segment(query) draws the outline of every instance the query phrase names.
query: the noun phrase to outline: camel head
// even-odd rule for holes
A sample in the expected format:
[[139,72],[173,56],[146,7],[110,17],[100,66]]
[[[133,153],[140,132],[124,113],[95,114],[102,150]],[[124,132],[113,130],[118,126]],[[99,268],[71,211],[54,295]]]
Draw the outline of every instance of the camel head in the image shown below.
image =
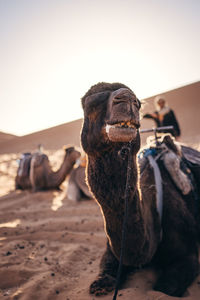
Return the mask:
[[141,104],[131,89],[124,85],[119,83],[105,83],[103,82],[91,87],[82,99],[82,105],[84,112],[84,122],[81,135],[82,141],[82,145],[86,153],[93,152],[99,152],[106,151],[110,148],[117,148],[119,149],[132,140],[135,144],[136,153],[140,146],[140,139],[138,129],[140,126],[140,119],[139,112]]
[[69,147],[64,147],[65,153],[65,159],[69,160],[74,163],[75,163],[77,159],[81,156],[81,154],[76,148],[72,146],[67,146]]

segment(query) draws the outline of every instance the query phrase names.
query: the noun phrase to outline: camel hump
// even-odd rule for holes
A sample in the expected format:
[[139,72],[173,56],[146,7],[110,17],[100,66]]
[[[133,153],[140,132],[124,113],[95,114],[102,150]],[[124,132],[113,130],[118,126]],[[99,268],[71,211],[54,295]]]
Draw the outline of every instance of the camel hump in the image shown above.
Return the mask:
[[32,165],[35,167],[41,166],[46,160],[48,162],[49,160],[46,154],[36,153],[33,155],[32,161]]

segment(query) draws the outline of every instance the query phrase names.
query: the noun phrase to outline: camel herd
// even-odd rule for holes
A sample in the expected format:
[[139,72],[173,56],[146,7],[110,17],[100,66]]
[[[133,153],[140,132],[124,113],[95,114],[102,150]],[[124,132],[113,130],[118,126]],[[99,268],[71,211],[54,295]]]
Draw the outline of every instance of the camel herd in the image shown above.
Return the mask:
[[41,151],[41,148],[37,151],[33,153],[28,152],[22,154],[20,159],[16,177],[15,178],[15,185],[16,189],[26,190],[30,190],[34,192],[47,190],[54,189],[60,189],[60,186],[66,178],[69,175],[69,180],[67,192],[67,197],[71,200],[75,201],[79,201],[83,197],[91,198],[91,194],[86,183],[85,178],[85,157],[81,158],[81,154],[79,150],[71,146],[64,148],[64,158],[62,163],[57,171],[53,171],[50,164],[48,156]]
[[[30,189],[34,191],[53,189],[58,189],[67,176],[69,176],[67,196],[69,200],[79,201],[83,196],[92,197],[97,201],[101,208],[107,240],[107,245],[100,263],[100,270],[98,276],[90,285],[89,292],[97,296],[109,293],[115,289],[119,277],[121,284],[125,280],[128,273],[153,262],[160,271],[154,289],[169,295],[181,297],[196,277],[199,269],[198,254],[200,235],[200,153],[194,149],[178,144],[169,136],[163,138],[159,145],[143,150],[143,157],[139,160],[140,144],[140,102],[130,88],[120,83],[106,83],[102,82],[92,86],[82,98],[82,106],[84,114],[83,126],[81,133],[81,143],[87,157],[87,165],[83,162],[77,166],[77,160],[80,160],[81,153],[74,147],[66,147],[64,159],[59,169],[55,173],[51,167],[47,155],[39,151],[32,153],[24,153],[21,157],[15,181],[17,189]],[[161,179],[162,199],[161,212],[158,207],[157,198],[158,194],[154,170],[149,157],[153,158],[159,169]],[[121,251],[123,246],[123,256]],[[126,234],[122,235],[125,230]]]

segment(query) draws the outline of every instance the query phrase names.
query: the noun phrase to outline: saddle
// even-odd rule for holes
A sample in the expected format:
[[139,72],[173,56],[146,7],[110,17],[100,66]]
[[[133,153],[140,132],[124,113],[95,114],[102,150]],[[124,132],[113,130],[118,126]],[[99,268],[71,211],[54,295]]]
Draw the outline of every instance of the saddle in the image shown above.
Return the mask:
[[19,162],[19,166],[17,171],[17,175],[21,177],[28,177],[29,175],[30,170],[30,166],[32,155],[30,152],[27,152],[22,154]]
[[150,147],[143,149],[139,154],[138,159],[140,167],[140,172],[142,173],[147,163],[147,159],[150,154],[156,162],[160,160],[162,161],[165,168],[171,177],[174,183],[180,192],[184,195],[189,194],[192,190],[196,191],[198,186],[200,185],[200,152],[196,150],[186,146],[175,143],[173,139],[170,135],[165,135],[162,140],[158,145],[150,145]]

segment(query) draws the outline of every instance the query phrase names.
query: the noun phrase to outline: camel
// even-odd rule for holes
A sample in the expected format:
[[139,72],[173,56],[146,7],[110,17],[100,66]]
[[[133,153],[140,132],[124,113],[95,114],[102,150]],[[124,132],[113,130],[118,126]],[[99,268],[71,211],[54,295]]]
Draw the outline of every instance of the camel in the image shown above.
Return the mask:
[[[26,173],[26,177],[20,177],[19,170],[16,179],[16,188],[26,189],[27,188],[32,188],[33,191],[44,190],[55,189],[59,189],[59,187],[66,177],[71,171],[76,161],[80,156],[80,152],[75,149],[75,148],[71,146],[65,149],[65,154],[63,162],[58,170],[55,172],[52,170],[47,155],[40,152],[37,152],[28,156],[27,160],[26,165],[28,165]],[[28,182],[30,184],[24,184],[24,182]],[[23,164],[23,160],[19,163]]]
[[130,167],[129,174],[131,184],[128,193],[128,209],[126,221],[126,237],[123,245],[124,249],[121,279],[122,284],[130,270],[132,271],[149,264],[154,263],[159,269],[159,276],[153,287],[154,290],[173,296],[181,297],[197,275],[199,266],[198,259],[199,218],[199,201],[195,200],[194,194],[191,189],[185,194],[177,187],[164,166],[162,160],[158,160],[163,186],[162,219],[159,214],[156,202],[156,194],[154,172],[148,160],[140,173],[139,169],[137,155],[140,148],[140,110],[141,104],[132,90],[128,87],[120,83],[108,83],[102,82],[91,87],[81,100],[84,113],[84,118],[81,135],[82,146],[87,155],[87,180],[94,197],[99,205],[103,216],[105,232],[107,239],[107,244],[105,252],[101,258],[99,275],[90,286],[90,293],[97,296],[109,293],[115,288],[121,250],[123,222],[125,213],[125,192],[128,162]]
[[67,194],[67,198],[72,201],[76,202],[79,201],[84,198],[85,199],[91,199],[92,197],[91,193],[86,182],[85,170],[86,166],[86,159],[85,154],[81,159],[79,166],[78,166],[71,171],[68,182]]

